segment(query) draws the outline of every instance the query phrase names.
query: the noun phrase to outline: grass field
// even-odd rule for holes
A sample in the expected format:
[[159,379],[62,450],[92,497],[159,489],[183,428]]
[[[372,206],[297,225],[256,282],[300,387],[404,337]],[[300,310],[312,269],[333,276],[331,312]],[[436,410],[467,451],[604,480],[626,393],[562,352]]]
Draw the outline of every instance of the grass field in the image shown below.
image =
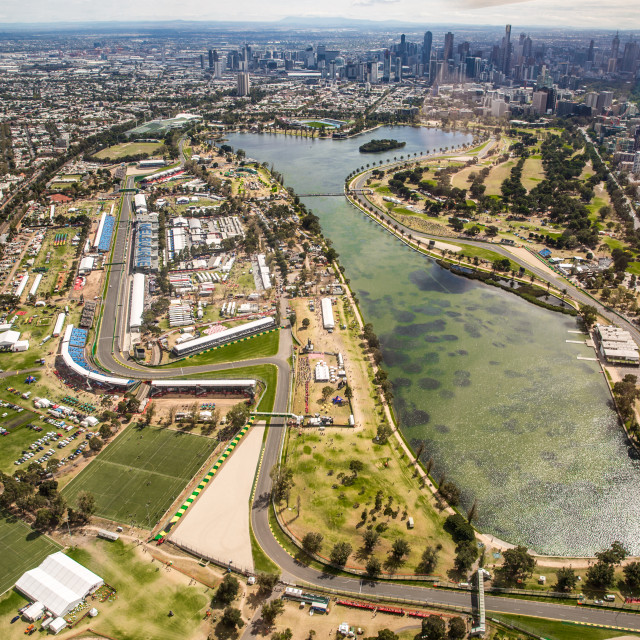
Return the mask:
[[131,426],[94,460],[64,489],[63,494],[70,504],[74,504],[78,494],[84,490],[94,494],[96,501],[96,515],[125,524],[135,519],[139,526],[153,527],[212,452],[217,444],[216,440],[179,432],[148,427],[139,429]]
[[102,150],[93,155],[100,159],[109,159],[116,160],[123,157],[141,154],[147,154],[152,155],[162,146],[161,143],[137,142],[130,142],[115,145]]
[[0,510],[0,547],[3,551],[0,555],[0,593],[4,593],[7,589],[11,588],[17,579],[26,571],[35,567],[48,555],[57,551],[61,548],[49,538],[34,531],[25,523],[5,513]]
[[277,353],[279,346],[279,331],[274,331],[269,333],[253,337],[243,341],[231,344],[196,355],[186,360],[182,360],[167,364],[163,368],[180,368],[186,366],[195,366],[209,364],[215,364],[229,362],[235,362],[249,359],[265,357],[271,357]]
[[[81,541],[81,545],[68,551],[69,556],[100,576],[117,590],[117,598],[104,602],[88,602],[99,609],[100,615],[95,618],[86,618],[73,629],[66,629],[57,637],[68,638],[87,638],[104,637],[122,640],[199,640],[207,637],[207,625],[203,621],[205,610],[211,599],[210,589],[200,584],[189,586],[189,578],[176,571],[168,571],[145,555],[132,544],[126,544],[121,541],[110,542],[97,539],[92,534]],[[11,626],[10,621],[25,601],[13,590],[0,600],[0,625],[4,640],[17,640],[24,637],[24,631],[27,626],[24,620]],[[47,634],[43,631],[34,637],[42,637]],[[171,617],[167,616],[170,609],[175,614]],[[89,627],[97,634],[88,631]]]
[[489,196],[492,195],[501,195],[501,186],[504,180],[510,176],[511,169],[515,166],[515,160],[510,160],[500,164],[492,168],[484,183],[486,187],[485,195]]
[[537,185],[545,176],[541,158],[538,156],[532,156],[527,158],[524,164],[522,175],[522,185],[529,191]]
[[[602,629],[540,618],[508,614],[497,614],[493,617],[550,640],[605,640],[622,636],[640,637],[639,635],[630,632],[607,629]],[[518,637],[516,633],[513,637]]]
[[278,375],[276,366],[269,364],[235,368],[234,369],[203,373],[188,377],[195,379],[217,379],[221,378],[242,379],[247,379],[256,378],[262,380],[266,386],[266,390],[261,399],[256,410],[263,411],[271,411],[275,400],[275,395]]

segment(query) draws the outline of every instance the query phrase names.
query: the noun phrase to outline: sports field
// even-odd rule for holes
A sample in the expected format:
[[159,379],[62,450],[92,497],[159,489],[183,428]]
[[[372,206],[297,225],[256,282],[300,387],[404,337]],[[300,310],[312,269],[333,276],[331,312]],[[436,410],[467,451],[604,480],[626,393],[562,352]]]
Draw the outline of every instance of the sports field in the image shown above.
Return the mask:
[[94,157],[101,159],[109,159],[116,160],[120,158],[141,154],[146,154],[153,155],[162,145],[161,143],[145,142],[131,142],[129,143],[122,143],[104,149],[96,153]]
[[61,549],[53,540],[32,530],[26,523],[0,510],[0,548],[2,552],[0,556],[0,593],[4,593],[7,589],[11,588],[16,581],[24,572],[37,566],[46,556]]
[[190,434],[150,427],[138,428],[130,427],[94,460],[64,489],[63,495],[72,506],[79,492],[89,491],[95,496],[97,516],[123,523],[135,521],[138,526],[152,528],[213,451],[217,440]]

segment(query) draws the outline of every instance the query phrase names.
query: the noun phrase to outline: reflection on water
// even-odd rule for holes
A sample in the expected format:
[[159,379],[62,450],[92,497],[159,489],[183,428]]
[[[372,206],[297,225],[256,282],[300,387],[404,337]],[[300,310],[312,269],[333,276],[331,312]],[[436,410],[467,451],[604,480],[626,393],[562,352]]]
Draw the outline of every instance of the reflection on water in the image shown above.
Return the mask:
[[[425,442],[425,458],[434,457],[436,478],[443,472],[461,488],[465,506],[478,499],[480,528],[508,541],[525,543],[541,553],[589,555],[618,538],[635,554],[640,554],[640,475],[637,460],[629,455],[623,434],[609,405],[609,394],[596,362],[576,360],[578,355],[593,355],[586,346],[566,343],[575,320],[534,306],[511,294],[454,275],[413,252],[338,198],[310,198],[305,202],[320,217],[325,234],[332,240],[367,320],[372,322],[381,340],[385,364],[394,383],[395,405],[403,432],[412,443]],[[463,136],[436,131],[396,128],[345,141],[313,141],[284,136],[237,134],[229,137],[231,145],[262,161],[272,162],[288,183],[301,193],[339,191],[348,172],[364,163],[356,147],[375,136],[406,140],[405,154],[459,143]]]

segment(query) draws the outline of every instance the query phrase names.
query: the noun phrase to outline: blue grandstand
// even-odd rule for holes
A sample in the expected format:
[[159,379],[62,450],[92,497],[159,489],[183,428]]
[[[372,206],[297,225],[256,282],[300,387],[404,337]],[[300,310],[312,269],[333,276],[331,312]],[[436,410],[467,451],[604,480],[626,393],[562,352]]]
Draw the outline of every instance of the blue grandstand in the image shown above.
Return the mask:
[[98,251],[108,252],[110,248],[114,229],[115,228],[116,218],[108,214],[105,218],[104,224],[100,238],[97,247]]

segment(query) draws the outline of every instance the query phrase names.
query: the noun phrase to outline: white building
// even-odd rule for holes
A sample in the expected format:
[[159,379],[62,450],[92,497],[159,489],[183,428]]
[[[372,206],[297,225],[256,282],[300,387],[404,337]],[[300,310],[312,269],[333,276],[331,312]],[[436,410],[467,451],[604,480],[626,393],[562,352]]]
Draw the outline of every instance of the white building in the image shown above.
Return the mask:
[[23,574],[16,584],[16,588],[28,598],[34,602],[41,602],[47,610],[59,617],[63,616],[83,601],[87,596],[104,584],[103,579],[70,558],[60,551],[49,556],[37,567]]
[[335,323],[332,308],[332,302],[330,298],[323,298],[321,301],[321,306],[323,322],[323,326],[325,330],[332,331],[335,327]]
[[330,373],[328,365],[323,362],[321,362],[316,365],[315,370],[315,382],[329,382],[330,378]]
[[130,330],[139,329],[142,324],[142,317],[144,309],[145,291],[145,275],[141,273],[135,273],[133,277],[133,281],[131,297],[130,314]]

